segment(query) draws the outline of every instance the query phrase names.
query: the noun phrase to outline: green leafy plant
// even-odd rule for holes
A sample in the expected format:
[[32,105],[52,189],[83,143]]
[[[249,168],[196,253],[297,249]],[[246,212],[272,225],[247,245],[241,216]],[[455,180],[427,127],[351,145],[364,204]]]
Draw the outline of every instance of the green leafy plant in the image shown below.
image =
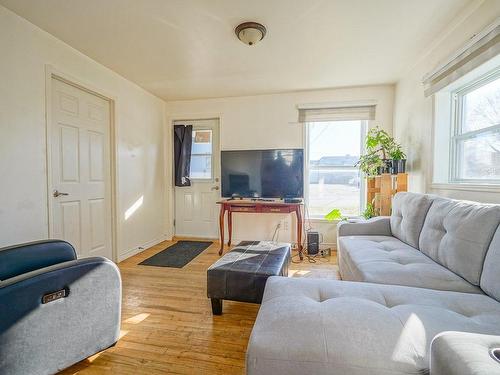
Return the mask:
[[395,147],[395,142],[393,138],[385,131],[381,129],[377,126],[369,130],[365,141],[366,149],[368,154],[373,153],[382,153],[382,159],[386,159],[388,153]]
[[395,142],[394,138],[390,136],[387,132],[381,129],[377,126],[369,130],[365,140],[366,154],[362,155],[356,165],[360,167],[360,170],[368,176],[373,176],[378,174],[378,169],[381,167],[386,167],[386,161],[389,157],[394,160],[406,159],[406,156],[402,149],[401,145]]
[[360,167],[360,170],[368,176],[373,176],[378,174],[378,168],[385,165],[383,161],[378,154],[374,153],[362,155],[356,165]]
[[402,149],[401,145],[395,143],[393,147],[389,152],[389,156],[394,160],[401,160],[406,159],[406,155]]
[[376,216],[375,208],[373,204],[371,203],[367,203],[366,207],[362,214],[362,215],[365,219],[369,219]]
[[339,220],[342,221],[347,220],[347,218],[343,216],[340,209],[336,208],[335,208],[323,217],[329,221],[335,221]]

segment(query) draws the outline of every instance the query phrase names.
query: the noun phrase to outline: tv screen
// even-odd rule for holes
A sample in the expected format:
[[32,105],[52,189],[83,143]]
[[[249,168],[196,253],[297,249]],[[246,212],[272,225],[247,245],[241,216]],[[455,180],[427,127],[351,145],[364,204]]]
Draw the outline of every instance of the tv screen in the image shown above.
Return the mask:
[[221,151],[222,183],[222,197],[229,197],[235,196],[249,198],[277,198],[292,197],[303,198],[303,149],[278,149],[276,150],[249,150]]

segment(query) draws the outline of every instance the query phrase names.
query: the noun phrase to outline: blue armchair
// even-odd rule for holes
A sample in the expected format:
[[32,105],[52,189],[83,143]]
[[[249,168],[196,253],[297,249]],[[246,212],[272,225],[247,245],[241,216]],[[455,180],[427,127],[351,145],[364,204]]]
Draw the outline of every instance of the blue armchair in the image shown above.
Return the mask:
[[119,337],[121,309],[121,280],[119,271],[116,265],[107,259],[98,257],[77,259],[74,248],[67,242],[55,240],[45,240],[0,249],[0,374],[53,374],[115,344]]

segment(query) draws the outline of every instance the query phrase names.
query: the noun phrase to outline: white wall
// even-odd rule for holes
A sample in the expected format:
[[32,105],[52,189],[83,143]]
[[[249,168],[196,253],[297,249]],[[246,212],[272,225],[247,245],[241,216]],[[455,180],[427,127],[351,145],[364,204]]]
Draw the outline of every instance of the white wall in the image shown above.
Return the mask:
[[[87,57],[3,7],[0,6],[0,234],[0,246],[46,238],[48,234],[46,170],[45,123],[45,65],[50,64],[56,69],[116,98],[115,120],[117,131],[118,196],[117,205],[119,215],[117,247],[120,260],[131,254],[140,246],[145,247],[165,238],[166,226],[164,141],[165,103],[122,77]],[[144,202],[131,218],[124,220],[124,212],[142,195]]]
[[[379,125],[392,133],[394,87],[389,85],[298,92],[255,96],[168,102],[166,106],[167,110],[168,123],[171,127],[172,120],[181,119],[207,118],[217,116],[221,117],[221,150],[239,149],[292,148],[304,147],[303,128],[297,121],[297,105],[308,104],[375,100],[377,104],[376,119],[371,125]],[[270,215],[238,214],[233,216],[233,236],[236,240],[251,239],[271,239],[277,224],[284,219],[289,221],[290,231],[281,231],[279,240],[293,241],[295,233],[290,217],[276,214]],[[314,222],[313,226],[325,235],[325,242],[335,244],[335,224]]]
[[500,16],[500,0],[487,0],[483,1],[475,1],[457,17],[453,23],[436,38],[436,42],[425,52],[412,68],[405,73],[404,78],[399,81],[396,87],[394,123],[394,135],[404,146],[408,153],[408,166],[410,174],[409,188],[413,191],[422,192],[429,192],[458,199],[464,199],[488,202],[500,203],[500,194],[493,192],[482,192],[469,190],[433,189],[431,185],[432,141],[433,101],[432,97],[425,98],[423,90],[422,77],[450,55],[464,45],[471,37]]

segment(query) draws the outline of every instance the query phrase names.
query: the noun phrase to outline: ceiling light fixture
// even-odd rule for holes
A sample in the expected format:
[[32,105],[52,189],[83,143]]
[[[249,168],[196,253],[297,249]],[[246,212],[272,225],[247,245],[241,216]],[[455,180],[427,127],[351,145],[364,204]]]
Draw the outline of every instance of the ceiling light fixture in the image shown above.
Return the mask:
[[246,22],[239,25],[235,28],[235,33],[239,40],[246,44],[251,46],[257,43],[262,40],[265,36],[267,31],[264,25],[254,22]]

